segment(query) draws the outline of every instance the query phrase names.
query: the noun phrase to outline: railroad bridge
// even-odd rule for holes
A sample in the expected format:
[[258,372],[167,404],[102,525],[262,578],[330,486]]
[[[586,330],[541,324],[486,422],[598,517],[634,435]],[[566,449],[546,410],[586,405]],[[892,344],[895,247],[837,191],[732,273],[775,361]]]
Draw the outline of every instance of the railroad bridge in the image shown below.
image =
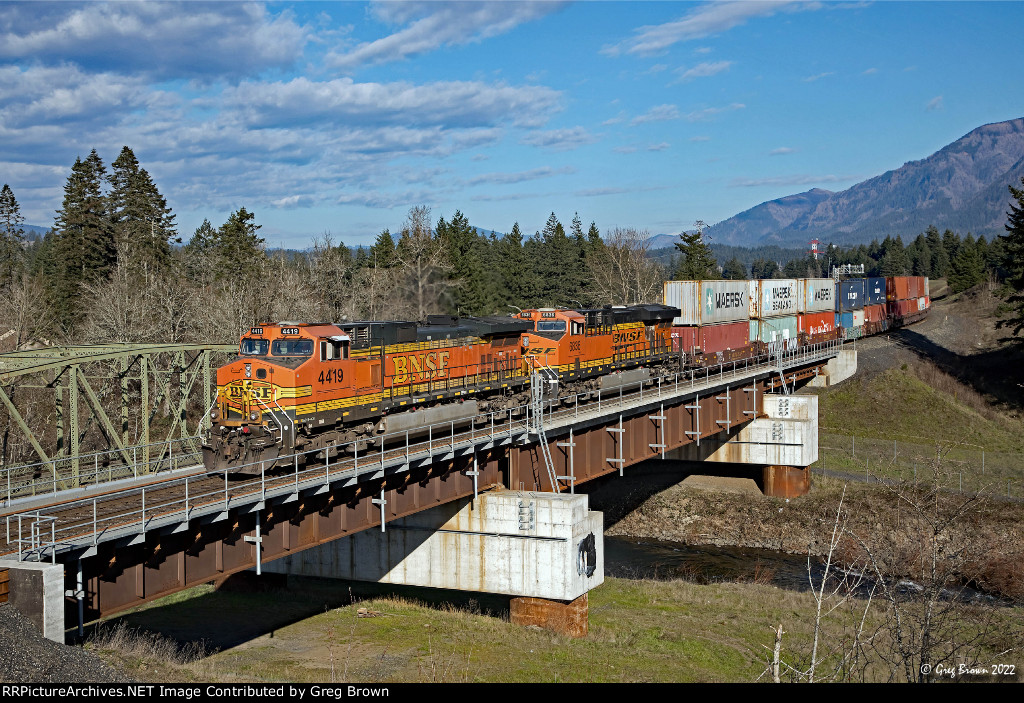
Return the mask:
[[[513,621],[545,624],[577,635],[586,631],[586,592],[602,579],[601,515],[587,511],[586,496],[575,493],[581,483],[657,458],[744,463],[762,467],[764,493],[793,498],[809,490],[809,465],[817,459],[816,396],[790,395],[803,384],[843,380],[855,367],[855,352],[832,343],[688,373],[651,378],[604,393],[551,400],[538,392],[530,406],[480,417],[464,428],[450,423],[387,436],[379,447],[361,451],[356,444],[337,453],[294,458],[293,467],[243,479],[205,473],[183,415],[190,393],[205,392],[204,403],[210,405],[209,355],[221,348],[104,349],[105,359],[118,359],[122,408],[127,408],[125,374],[141,365],[135,385],[144,389],[157,374],[142,361],[159,352],[177,368],[178,393],[171,433],[158,445],[128,446],[126,410],[120,430],[109,421],[96,391],[86,392],[98,425],[117,441],[106,455],[48,457],[34,439],[41,461],[30,471],[8,466],[1,481],[0,583],[8,571],[10,598],[29,610],[46,635],[63,642],[65,630],[181,590],[254,569],[505,593],[513,597]],[[51,354],[44,362],[50,386],[81,358]],[[1,399],[26,433],[32,434],[7,394]],[[39,367],[17,362],[6,369]],[[170,397],[171,383],[156,384]],[[0,381],[6,367],[0,354]]]

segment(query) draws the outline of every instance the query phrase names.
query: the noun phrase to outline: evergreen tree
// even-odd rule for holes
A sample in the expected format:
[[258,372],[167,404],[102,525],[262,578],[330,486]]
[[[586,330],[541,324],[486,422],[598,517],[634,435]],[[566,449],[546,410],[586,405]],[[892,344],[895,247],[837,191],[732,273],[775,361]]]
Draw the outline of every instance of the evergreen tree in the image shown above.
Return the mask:
[[113,227],[110,221],[106,198],[102,189],[106,170],[96,151],[92,150],[86,160],[76,159],[64,188],[64,199],[55,219],[55,228],[59,234],[54,254],[60,270],[51,282],[51,300],[58,323],[68,331],[74,328],[81,306],[82,286],[106,279],[116,262],[116,246]]
[[683,232],[679,235],[680,241],[674,243],[681,256],[674,275],[677,280],[705,280],[717,278],[718,274],[716,260],[709,245],[703,239],[703,223],[698,221],[696,231],[692,233]]
[[[533,270],[523,248],[523,237],[518,222],[515,222],[510,232],[499,240],[496,258],[499,262],[500,287],[506,296],[503,304],[521,308],[530,307],[537,295],[536,280]],[[508,312],[507,308],[502,312]]]
[[[1004,254],[1003,265],[1006,272],[1006,281],[1012,292],[1008,299],[1013,311],[1006,324],[1012,327],[1015,337],[1024,329],[1024,187],[1017,189],[1011,184],[1009,190],[1016,204],[1011,202],[1005,226],[1007,234],[999,236]],[[1024,186],[1024,176],[1020,184]]]
[[386,227],[377,237],[374,244],[370,249],[369,256],[372,265],[382,268],[390,268],[395,265],[395,243],[389,230]]
[[953,293],[958,293],[968,289],[984,281],[984,262],[978,251],[977,244],[969,233],[961,244],[952,262],[950,273],[948,277],[948,282]]
[[759,258],[752,263],[751,275],[753,279],[771,279],[779,277],[780,270],[777,263],[772,260]]
[[146,170],[140,167],[138,160],[128,146],[124,146],[118,158],[111,165],[109,203],[110,218],[114,228],[119,253],[136,269],[150,271],[165,267],[170,259],[170,242],[177,234],[174,223],[174,216]]
[[578,252],[553,211],[549,217],[543,230],[539,233],[537,268],[539,279],[540,304],[548,306],[563,307],[572,306],[579,302],[581,292],[577,289],[578,281],[576,270]]
[[20,207],[11,189],[8,184],[4,184],[0,193],[0,290],[11,283],[23,265],[23,258],[24,230],[21,226],[24,222],[24,218],[21,214]]
[[246,279],[260,275],[266,262],[265,241],[257,233],[262,226],[255,224],[255,215],[242,207],[230,215],[227,221],[216,232],[213,238],[212,250],[214,257],[214,266],[216,278],[229,280]]
[[456,211],[451,222],[446,224],[442,217],[437,224],[437,233],[444,245],[451,267],[449,271],[449,279],[453,285],[453,299],[448,308],[457,315],[479,315],[491,312],[490,305],[489,285],[486,279],[484,262],[485,246],[478,236],[475,229],[460,211]]
[[872,273],[883,276],[904,276],[909,274],[911,269],[911,261],[899,235],[895,239],[887,236],[882,247],[882,254],[875,269]]
[[730,280],[743,280],[747,278],[747,273],[746,268],[737,257],[733,257],[723,268],[723,278]]

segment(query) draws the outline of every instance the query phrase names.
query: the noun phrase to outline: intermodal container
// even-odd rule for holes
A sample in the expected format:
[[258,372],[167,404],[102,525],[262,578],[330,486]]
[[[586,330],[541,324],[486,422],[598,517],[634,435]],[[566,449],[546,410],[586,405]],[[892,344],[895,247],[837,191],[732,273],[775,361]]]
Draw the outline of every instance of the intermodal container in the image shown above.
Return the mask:
[[927,297],[919,297],[918,300],[918,311],[920,312],[927,311],[928,307]]
[[924,280],[924,296],[926,297],[930,297],[930,289],[929,278],[925,277]]
[[779,344],[784,349],[788,349],[796,345],[798,337],[798,325],[797,316],[791,316],[752,320],[749,324],[750,340],[757,340],[767,344]]
[[843,335],[846,340],[859,338],[863,336],[864,310],[854,311],[844,312],[840,314],[840,325],[843,330]]
[[755,318],[765,318],[794,315],[798,310],[798,281],[794,279],[766,279],[749,281],[750,317]]
[[694,325],[741,321],[749,319],[748,282],[744,281],[720,280],[722,281],[665,281],[664,286],[664,304],[680,308],[680,316],[674,319],[674,325]]
[[838,287],[837,312],[845,312],[864,308],[864,291],[865,290],[864,279],[855,278],[840,281]]
[[836,329],[836,314],[833,312],[821,312],[817,313],[810,313],[800,314],[797,316],[799,333],[812,337],[816,337],[828,334],[832,332]]
[[904,318],[919,313],[919,299],[911,300],[899,300],[888,303],[890,317],[897,318]]
[[692,353],[697,349],[705,353],[714,353],[744,348],[750,344],[748,321],[741,322],[696,326],[678,326],[672,328],[671,336],[673,344],[673,351]]
[[865,293],[864,306],[883,304],[886,302],[887,290],[886,278],[882,277],[873,277],[865,279]]
[[882,323],[886,318],[886,305],[884,304],[866,305],[864,309],[864,317],[866,323]]
[[736,322],[700,326],[700,333],[701,350],[706,354],[739,349],[750,344],[749,331],[749,322]]
[[890,277],[886,279],[887,281],[887,300],[891,302],[895,301],[915,299],[926,295],[926,281],[928,280],[923,277]]
[[673,352],[681,352],[692,353],[693,349],[698,346],[699,326],[678,326],[672,328],[671,332],[672,348]]
[[798,312],[805,313],[835,311],[836,307],[836,282],[830,278],[812,278],[810,279],[798,279]]

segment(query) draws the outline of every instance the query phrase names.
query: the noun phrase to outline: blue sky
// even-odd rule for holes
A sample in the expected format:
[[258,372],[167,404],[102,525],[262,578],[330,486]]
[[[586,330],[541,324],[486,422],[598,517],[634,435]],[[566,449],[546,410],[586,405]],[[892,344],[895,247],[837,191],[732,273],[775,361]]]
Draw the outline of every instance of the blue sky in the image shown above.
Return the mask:
[[269,245],[303,248],[324,231],[351,245],[369,243],[382,228],[399,229],[410,206],[428,205],[435,220],[460,210],[478,227],[506,232],[516,220],[527,235],[541,228],[552,210],[567,225],[577,211],[586,224],[675,234],[700,219],[712,224],[766,200],[818,187],[837,190],[928,155],[980,125],[1023,116],[1024,2],[474,2],[353,3],[0,3],[0,180],[11,185],[29,224],[51,225],[72,163],[95,147],[108,165],[125,144],[131,146],[176,213],[180,232],[186,240],[205,217],[218,226],[239,206],[255,212]]

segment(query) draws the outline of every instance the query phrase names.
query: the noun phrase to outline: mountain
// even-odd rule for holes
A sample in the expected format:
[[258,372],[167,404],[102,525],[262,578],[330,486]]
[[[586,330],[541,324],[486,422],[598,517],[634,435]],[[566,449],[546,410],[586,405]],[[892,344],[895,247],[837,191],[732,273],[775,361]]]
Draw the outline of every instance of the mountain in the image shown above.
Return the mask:
[[1024,173],[1024,118],[981,126],[923,160],[907,162],[901,167],[838,192],[816,189],[763,203],[710,227],[707,231],[716,243],[749,246],[767,244],[802,245],[814,237],[835,243],[856,244],[891,235],[902,235],[905,241],[933,224],[941,230],[948,228],[961,233],[990,236],[1003,233],[1010,197],[1007,186],[1019,182]]

